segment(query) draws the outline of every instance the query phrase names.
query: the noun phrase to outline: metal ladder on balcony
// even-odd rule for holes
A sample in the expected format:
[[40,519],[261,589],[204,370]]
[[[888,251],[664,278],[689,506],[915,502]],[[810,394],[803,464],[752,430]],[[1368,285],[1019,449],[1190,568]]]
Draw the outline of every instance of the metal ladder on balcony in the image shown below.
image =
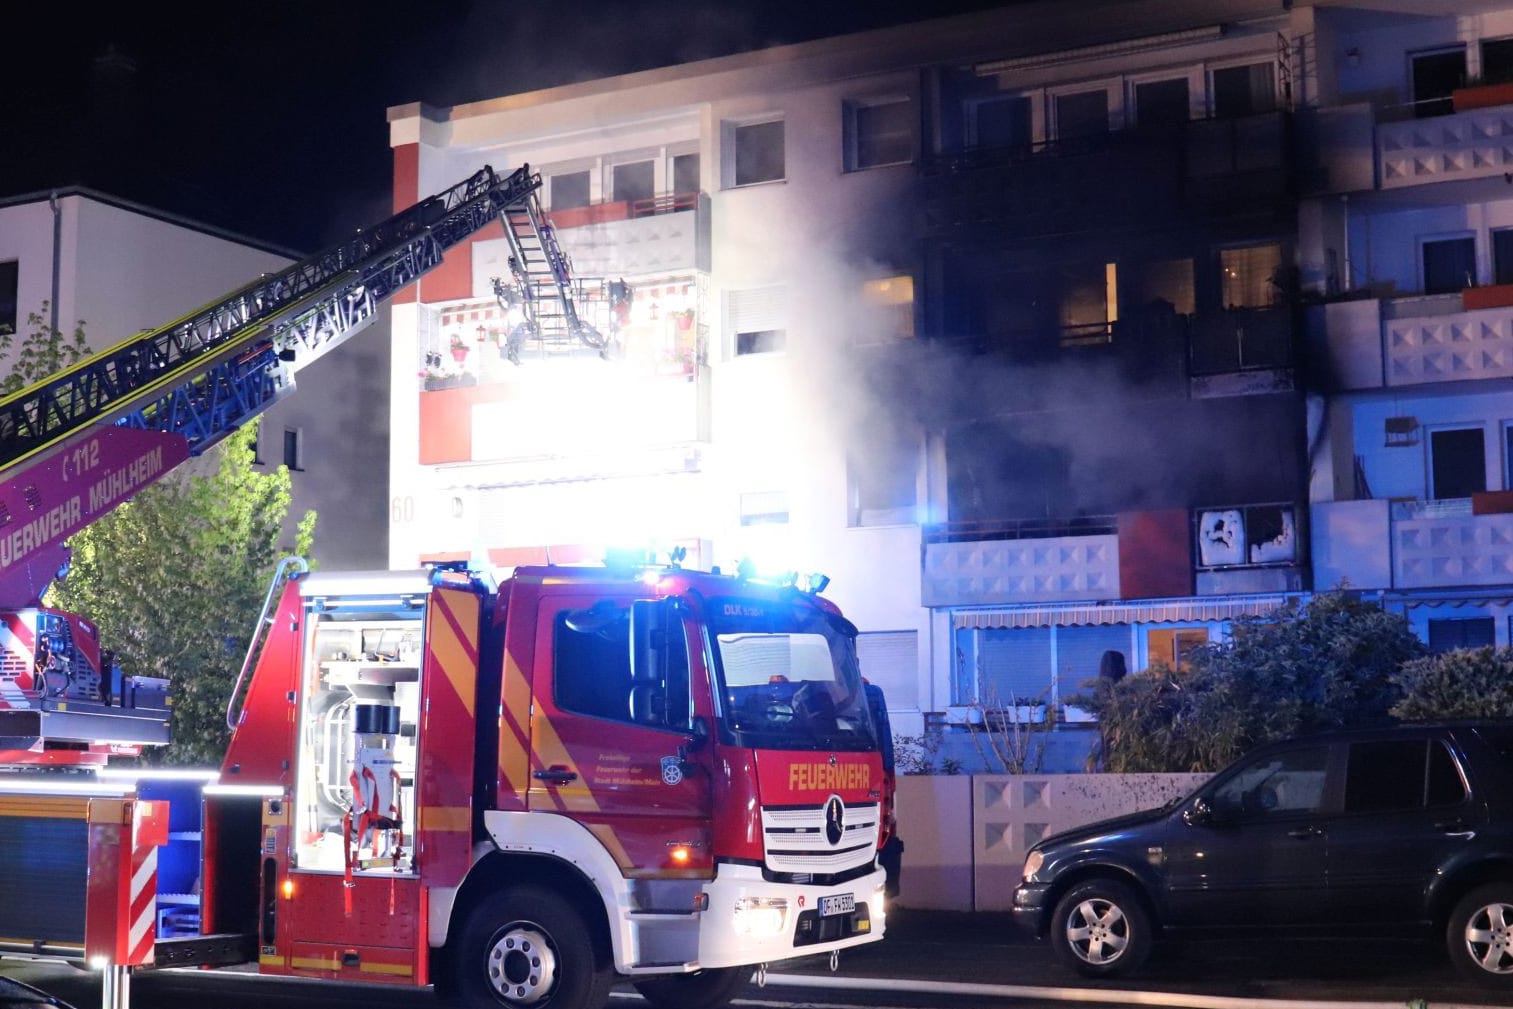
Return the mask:
[[531,192],[527,198],[502,210],[501,217],[510,251],[511,278],[494,278],[494,292],[503,305],[510,294],[505,285],[510,285],[524,312],[532,334],[542,339],[577,342],[607,357],[610,342],[607,336],[581,316],[576,301],[579,292],[574,282],[570,259],[558,245],[553,227],[545,219],[537,193]]

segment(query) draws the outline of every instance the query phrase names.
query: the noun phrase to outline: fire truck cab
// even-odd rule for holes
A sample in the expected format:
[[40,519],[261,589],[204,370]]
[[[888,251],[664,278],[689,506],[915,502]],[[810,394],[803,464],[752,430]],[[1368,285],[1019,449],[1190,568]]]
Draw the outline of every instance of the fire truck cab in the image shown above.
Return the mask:
[[830,601],[797,587],[675,567],[590,568],[524,567],[496,587],[462,571],[307,574],[287,584],[258,658],[215,795],[206,796],[204,913],[207,931],[256,933],[260,969],[270,973],[436,985],[466,1004],[598,1009],[615,981],[630,981],[651,1002],[671,1008],[718,1006],[763,963],[877,941],[883,933],[883,874],[877,862],[888,798],[881,744],[856,661],[855,630]]

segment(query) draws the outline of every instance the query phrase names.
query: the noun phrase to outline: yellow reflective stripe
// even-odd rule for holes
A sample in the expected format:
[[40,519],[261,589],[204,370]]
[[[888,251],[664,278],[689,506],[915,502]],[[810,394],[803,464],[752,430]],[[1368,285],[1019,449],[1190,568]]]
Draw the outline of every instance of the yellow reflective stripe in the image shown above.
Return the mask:
[[422,806],[419,812],[419,825],[421,830],[467,832],[471,830],[471,809],[465,806]]

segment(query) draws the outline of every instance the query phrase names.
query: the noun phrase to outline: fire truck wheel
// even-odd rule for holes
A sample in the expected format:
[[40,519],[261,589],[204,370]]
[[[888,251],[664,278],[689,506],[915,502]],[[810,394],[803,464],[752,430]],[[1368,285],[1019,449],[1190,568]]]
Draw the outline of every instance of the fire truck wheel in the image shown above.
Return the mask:
[[516,887],[496,893],[480,903],[468,917],[450,966],[455,973],[451,987],[463,1006],[485,1009],[503,1006],[512,1009],[601,1009],[606,1004],[613,973],[608,957],[582,914],[563,898],[536,887]]
[[688,974],[667,976],[633,982],[633,987],[656,1009],[718,1009],[726,1004],[737,991],[750,981],[752,974],[751,967],[731,967],[729,968],[707,969]]

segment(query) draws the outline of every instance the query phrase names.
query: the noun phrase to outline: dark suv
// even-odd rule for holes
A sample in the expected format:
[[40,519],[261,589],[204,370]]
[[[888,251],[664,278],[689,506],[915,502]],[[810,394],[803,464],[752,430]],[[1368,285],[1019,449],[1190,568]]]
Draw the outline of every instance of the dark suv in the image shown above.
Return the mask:
[[1158,934],[1245,927],[1281,935],[1443,935],[1455,966],[1475,980],[1513,992],[1513,719],[1418,725],[1335,732],[1268,745],[1244,756],[1187,797],[1162,808],[1089,825],[1047,838],[1030,849],[1014,899],[1015,918],[1040,937],[1049,937],[1063,962],[1084,975],[1104,977],[1135,969],[1144,960]]

